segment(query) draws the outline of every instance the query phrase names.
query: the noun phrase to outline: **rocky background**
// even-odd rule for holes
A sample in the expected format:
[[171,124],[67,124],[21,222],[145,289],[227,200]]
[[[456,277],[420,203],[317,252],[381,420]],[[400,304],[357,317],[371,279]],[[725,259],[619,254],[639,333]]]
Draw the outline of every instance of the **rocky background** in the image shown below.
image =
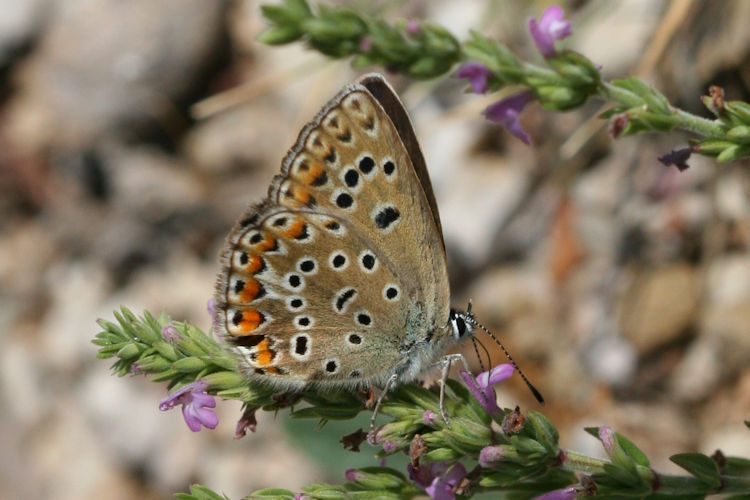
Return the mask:
[[[363,72],[296,46],[271,48],[253,41],[263,26],[257,2],[207,0],[22,0],[0,2],[0,398],[0,498],[164,498],[198,481],[235,498],[264,486],[296,488],[317,479],[340,482],[346,466],[377,463],[367,446],[357,455],[341,450],[337,440],[359,423],[317,429],[311,422],[290,423],[284,414],[260,416],[259,432],[239,441],[231,439],[240,405],[220,402],[218,429],[192,434],[177,411],[163,414],[156,407],[166,388],[137,376],[117,380],[108,371],[109,361],[95,360],[95,322],[123,304],[138,313],[145,309],[209,327],[205,301],[211,296],[219,249],[226,233],[248,203],[261,197],[298,131],[337,90]],[[531,105],[522,118],[535,143],[531,149],[481,118],[480,111],[494,98],[463,94],[464,84],[451,78],[419,83],[391,76],[413,116],[434,183],[449,252],[455,306],[463,307],[471,296],[479,318],[499,335],[549,402],[543,411],[559,426],[563,446],[599,455],[599,443],[581,430],[586,425],[610,424],[644,448],[658,471],[678,472],[667,456],[692,450],[750,455],[750,434],[741,421],[750,418],[750,178],[747,161],[724,166],[696,156],[685,173],[660,165],[655,158],[687,143],[685,133],[611,139],[598,118],[602,103],[590,102],[582,111],[554,115]],[[601,64],[607,79],[636,73],[658,87],[677,105],[702,114],[699,98],[712,83],[723,86],[729,99],[750,100],[750,2],[669,1],[590,2],[567,2],[575,34],[564,43]],[[471,27],[493,34],[527,57],[537,57],[525,28],[526,17],[541,13],[547,2],[433,1],[379,2],[387,18],[432,19],[464,38]],[[499,390],[501,405],[537,408],[523,384],[514,379]]]

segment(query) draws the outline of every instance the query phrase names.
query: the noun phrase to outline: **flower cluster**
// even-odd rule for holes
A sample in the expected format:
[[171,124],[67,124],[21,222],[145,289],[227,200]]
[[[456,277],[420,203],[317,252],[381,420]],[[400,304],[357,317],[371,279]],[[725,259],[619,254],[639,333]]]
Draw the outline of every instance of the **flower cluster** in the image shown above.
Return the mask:
[[[571,25],[565,18],[561,7],[554,5],[546,9],[538,20],[530,18],[528,22],[528,28],[538,49],[545,58],[551,58],[555,56],[555,42],[570,35],[572,31]],[[510,95],[487,107],[482,113],[491,122],[502,125],[506,130],[526,144],[531,145],[530,137],[522,128],[520,122],[520,115],[527,104],[534,100],[534,95],[529,89]],[[456,72],[456,77],[468,80],[474,92],[483,95],[490,87],[490,81],[497,79],[491,70],[480,62],[471,61],[462,65]]]

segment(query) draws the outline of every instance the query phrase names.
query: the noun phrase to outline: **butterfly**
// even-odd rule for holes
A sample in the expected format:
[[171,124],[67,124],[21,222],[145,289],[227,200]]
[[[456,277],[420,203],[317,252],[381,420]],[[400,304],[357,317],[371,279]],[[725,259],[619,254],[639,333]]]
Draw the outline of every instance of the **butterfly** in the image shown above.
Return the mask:
[[250,382],[268,383],[280,390],[385,388],[416,379],[425,371],[442,364],[444,375],[456,355],[445,357],[448,350],[472,335],[475,322],[471,313],[451,309],[445,245],[437,205],[424,159],[407,112],[392,87],[378,74],[368,74],[339,91],[303,130],[282,162],[281,173],[273,179],[266,199],[250,207],[227,236],[216,286],[216,328],[231,343]]

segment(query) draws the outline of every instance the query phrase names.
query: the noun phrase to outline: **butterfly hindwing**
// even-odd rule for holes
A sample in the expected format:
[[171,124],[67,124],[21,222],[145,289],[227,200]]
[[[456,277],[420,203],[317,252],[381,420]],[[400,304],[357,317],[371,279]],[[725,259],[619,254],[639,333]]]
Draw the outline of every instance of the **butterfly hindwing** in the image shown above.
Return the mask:
[[383,382],[405,359],[406,348],[419,338],[432,335],[436,325],[447,323],[447,280],[442,235],[431,189],[426,192],[402,136],[384,108],[365,86],[356,84],[343,89],[304,130],[283,163],[282,172],[272,183],[267,201],[251,209],[230,234],[223,258],[224,269],[217,284],[217,326],[237,347],[248,374],[291,386],[318,385],[355,386]]

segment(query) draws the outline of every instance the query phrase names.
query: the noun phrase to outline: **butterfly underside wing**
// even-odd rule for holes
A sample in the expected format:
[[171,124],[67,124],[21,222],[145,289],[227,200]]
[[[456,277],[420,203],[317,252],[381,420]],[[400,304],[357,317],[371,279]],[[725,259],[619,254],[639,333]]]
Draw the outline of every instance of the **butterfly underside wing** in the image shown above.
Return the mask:
[[282,163],[281,174],[274,178],[266,200],[250,208],[231,231],[221,256],[222,270],[216,283],[216,328],[236,348],[243,372],[250,378],[265,381],[285,389],[308,387],[355,388],[381,384],[395,373],[400,381],[413,379],[440,356],[452,340],[449,324],[449,291],[444,246],[438,213],[425,164],[407,113],[395,93],[380,75],[370,74],[341,90],[302,131],[297,141]]

